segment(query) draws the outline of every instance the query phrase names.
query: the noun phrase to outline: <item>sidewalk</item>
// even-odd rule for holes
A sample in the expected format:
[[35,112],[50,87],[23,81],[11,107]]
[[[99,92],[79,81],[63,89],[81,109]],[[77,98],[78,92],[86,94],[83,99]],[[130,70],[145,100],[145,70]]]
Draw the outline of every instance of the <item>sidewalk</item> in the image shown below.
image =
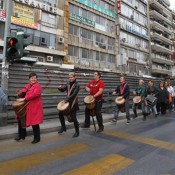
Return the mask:
[[[18,130],[18,126],[16,122],[15,124],[10,125],[10,124],[6,126],[0,127],[0,140],[14,138],[17,134]],[[60,123],[59,118],[55,119],[44,120],[43,124],[40,125],[41,133],[41,134],[44,133],[53,132],[57,132],[59,127],[61,126]],[[103,112],[103,122],[106,123],[110,121],[113,117],[113,114],[104,114]],[[80,124],[81,126],[84,122],[84,116],[82,115],[78,115],[77,117]],[[126,120],[125,113],[119,113],[119,120],[123,120],[124,123]],[[73,123],[69,123],[66,119],[66,127],[69,128],[74,128]],[[27,129],[27,134],[30,135],[32,134],[32,128],[30,127],[28,128]],[[138,116],[142,115],[141,110],[138,110]],[[133,117],[133,113],[131,109],[130,112],[131,117]],[[96,117],[94,117],[97,128],[98,129],[97,123],[96,121]],[[92,123],[91,125],[91,128],[94,127]],[[91,120],[92,122],[92,119]]]

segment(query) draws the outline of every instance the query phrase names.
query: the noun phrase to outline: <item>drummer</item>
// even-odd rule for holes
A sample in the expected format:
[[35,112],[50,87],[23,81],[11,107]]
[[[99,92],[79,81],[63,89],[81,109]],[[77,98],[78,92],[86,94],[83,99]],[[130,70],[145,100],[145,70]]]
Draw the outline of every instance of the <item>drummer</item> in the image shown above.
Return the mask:
[[[118,93],[118,97],[119,96],[125,99],[124,106],[125,106],[126,116],[127,121],[126,124],[130,124],[130,119],[129,104],[129,86],[126,82],[126,80],[125,76],[122,75],[120,78],[120,83],[122,83],[118,86],[117,87],[113,93],[112,94],[114,95]],[[116,104],[116,106],[114,114],[114,119],[113,117],[112,122],[117,122],[118,117],[120,108],[120,106]]]
[[[100,78],[101,78],[101,73],[97,71],[95,71],[94,74],[94,80],[91,80],[86,87],[85,86],[86,91],[90,92],[90,95],[94,96],[91,98],[95,98],[95,113],[97,120],[99,128],[97,131],[98,132],[102,132],[104,129],[103,120],[101,112],[102,105],[103,101],[103,97],[104,83]],[[85,111],[85,121],[83,126],[81,127],[84,128],[90,128],[90,111],[86,106]]]
[[[76,116],[77,110],[79,110],[78,99],[78,93],[80,88],[78,82],[76,81],[76,77],[74,72],[70,72],[72,73],[69,73],[69,81],[65,84],[67,85],[62,86],[62,85],[58,87],[58,91],[59,90],[62,92],[67,91],[67,96],[66,94],[65,102],[69,102],[70,104],[71,109],[70,116],[72,121],[73,121],[75,129],[75,133],[74,133],[73,137],[78,137],[79,135],[79,123]],[[60,111],[59,113],[59,117],[61,124],[61,129],[57,132],[60,133],[66,132],[66,129],[64,116]]]
[[141,98],[139,99],[135,99],[140,101],[134,101],[132,108],[133,109],[134,117],[135,119],[137,116],[137,110],[138,104],[140,104],[142,109],[143,116],[143,120],[147,119],[146,118],[145,107],[144,99],[145,97],[145,93],[146,89],[144,85],[144,81],[143,80],[139,80],[139,86],[134,89],[133,93],[135,96],[139,96]]

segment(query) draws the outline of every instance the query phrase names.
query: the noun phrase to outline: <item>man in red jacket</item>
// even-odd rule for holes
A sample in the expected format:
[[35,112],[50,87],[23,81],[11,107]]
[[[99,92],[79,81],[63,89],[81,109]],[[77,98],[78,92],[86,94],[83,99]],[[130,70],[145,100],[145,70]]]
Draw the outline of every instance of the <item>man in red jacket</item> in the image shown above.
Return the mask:
[[[96,71],[94,73],[94,80],[91,80],[86,87],[85,86],[86,91],[90,92],[90,96],[91,94],[95,99],[95,113],[97,120],[99,128],[97,132],[102,132],[104,129],[103,120],[101,112],[103,99],[104,82],[100,79],[101,75],[100,72]],[[90,128],[90,111],[86,106],[85,113],[85,121],[83,126],[81,127],[84,128]]]

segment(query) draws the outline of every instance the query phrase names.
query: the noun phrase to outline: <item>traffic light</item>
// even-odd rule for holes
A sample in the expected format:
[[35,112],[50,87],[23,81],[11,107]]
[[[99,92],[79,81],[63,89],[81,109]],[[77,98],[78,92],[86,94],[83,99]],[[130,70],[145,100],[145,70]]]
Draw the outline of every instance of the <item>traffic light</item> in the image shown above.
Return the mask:
[[8,60],[12,60],[17,59],[20,57],[20,52],[18,48],[18,39],[14,37],[7,37],[6,42],[6,57]]
[[18,31],[17,33],[18,47],[20,51],[20,58],[28,55],[29,53],[30,55],[30,52],[26,50],[25,51],[25,47],[26,47],[31,44],[27,41],[25,40],[31,35],[29,34],[28,34],[23,31]]

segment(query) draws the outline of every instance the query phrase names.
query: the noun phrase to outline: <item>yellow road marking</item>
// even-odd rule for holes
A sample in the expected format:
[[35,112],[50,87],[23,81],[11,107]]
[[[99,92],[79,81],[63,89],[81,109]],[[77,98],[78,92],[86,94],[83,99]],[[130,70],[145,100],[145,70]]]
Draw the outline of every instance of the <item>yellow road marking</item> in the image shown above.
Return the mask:
[[117,172],[125,168],[130,165],[135,161],[130,159],[129,159],[119,155],[115,154],[110,154],[98,160],[96,160],[81,167],[67,172],[62,174],[63,175],[112,175],[112,174]]
[[76,143],[56,148],[50,150],[44,151],[34,154],[18,158],[11,160],[5,161],[1,163],[0,164],[0,174],[5,175],[9,175],[14,174],[21,171],[32,168],[39,165],[64,158],[80,152],[87,150],[89,147],[88,145],[79,143]]
[[104,134],[120,138],[125,139],[127,139],[135,141],[149,145],[157,147],[166,149],[171,151],[175,151],[175,144],[172,144],[168,142],[156,139],[149,138],[135,135],[131,134],[118,131],[110,130],[106,130],[105,129]]
[[[11,142],[7,144],[3,143],[5,144],[1,144],[0,149],[0,153],[14,150],[26,148],[34,145],[31,144],[31,139],[30,141],[26,140],[22,141],[18,141],[20,142],[12,141]],[[51,136],[47,137],[49,138],[45,137],[40,138],[42,139],[40,143],[41,144],[48,142],[49,143],[53,141],[57,142],[59,140],[63,140],[64,138],[63,136],[59,136],[58,134],[54,136]]]

